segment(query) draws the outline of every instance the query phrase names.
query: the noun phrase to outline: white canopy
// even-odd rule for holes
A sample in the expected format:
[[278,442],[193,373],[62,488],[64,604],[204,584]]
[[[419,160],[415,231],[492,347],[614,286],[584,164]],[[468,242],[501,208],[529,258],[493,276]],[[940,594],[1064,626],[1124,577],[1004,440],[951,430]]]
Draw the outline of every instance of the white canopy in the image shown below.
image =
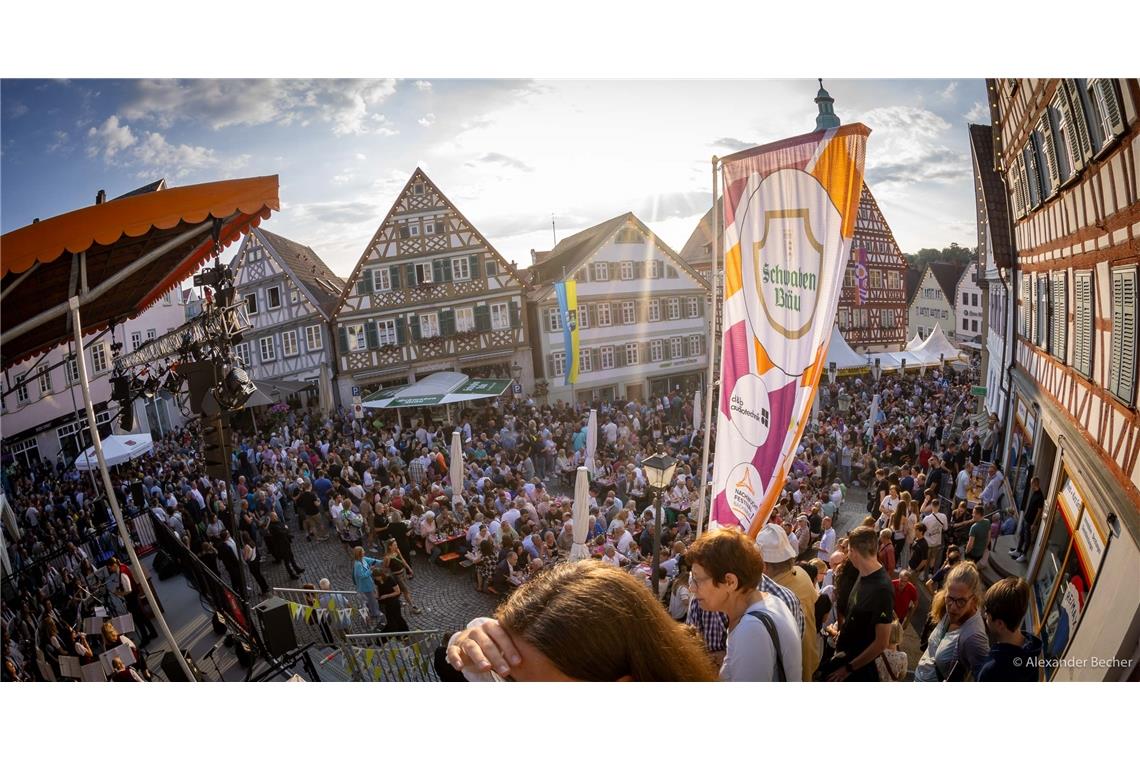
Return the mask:
[[383,389],[363,399],[362,406],[372,408],[390,408],[435,406],[500,396],[511,384],[510,379],[472,379],[463,373],[443,371],[435,373],[413,384]]
[[828,349],[827,359],[825,363],[825,370],[832,361],[836,364],[837,370],[841,372],[846,369],[867,368],[867,357],[856,353],[845,340],[837,326],[834,325]]
[[[105,459],[108,467],[124,463],[152,450],[154,443],[150,433],[118,435],[109,436],[102,439],[102,445]],[[98,469],[98,460],[93,446],[86,449],[77,459],[75,463],[76,468],[82,471]]]
[[920,337],[917,332],[910,340],[906,345],[904,350],[908,351],[912,351],[922,345],[923,341]]
[[943,356],[947,362],[962,358],[962,352],[950,342],[941,328],[940,324],[936,323],[932,332],[921,345],[912,350],[916,354],[923,358],[924,362],[937,364]]

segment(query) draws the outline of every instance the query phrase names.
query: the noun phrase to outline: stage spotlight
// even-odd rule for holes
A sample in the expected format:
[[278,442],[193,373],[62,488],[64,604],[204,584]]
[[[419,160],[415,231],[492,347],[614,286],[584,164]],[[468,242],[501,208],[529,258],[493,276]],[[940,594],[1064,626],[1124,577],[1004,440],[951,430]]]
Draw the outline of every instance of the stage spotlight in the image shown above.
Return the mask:
[[245,370],[237,366],[231,366],[226,373],[220,388],[216,389],[215,394],[220,406],[228,410],[240,409],[257,389]]

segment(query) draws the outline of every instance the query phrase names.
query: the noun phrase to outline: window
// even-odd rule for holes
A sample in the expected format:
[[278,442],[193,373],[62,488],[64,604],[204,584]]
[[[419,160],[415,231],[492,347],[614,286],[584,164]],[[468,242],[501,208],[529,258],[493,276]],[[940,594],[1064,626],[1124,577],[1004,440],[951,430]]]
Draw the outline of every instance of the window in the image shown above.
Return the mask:
[[[507,303],[492,303],[490,307],[491,325],[491,330],[505,330],[510,328],[510,321]],[[585,307],[580,307],[579,312],[583,311]]]
[[458,333],[469,332],[475,330],[475,324],[474,311],[473,307],[460,307],[455,309],[456,330]]
[[135,331],[131,333],[131,350],[134,351],[138,349],[142,343],[142,335],[141,331]]
[[425,339],[429,338],[438,337],[440,334],[438,314],[434,313],[430,313],[418,316],[420,328],[421,337]]
[[896,327],[896,312],[892,309],[882,309],[880,312],[880,320],[883,327],[888,328],[892,328]]
[[634,262],[630,261],[622,261],[620,265],[620,280],[634,280]]
[[75,356],[71,355],[67,359],[65,363],[65,379],[68,385],[79,382],[79,371],[77,362]]
[[656,279],[662,278],[664,275],[664,263],[659,260],[653,260],[649,263],[650,273],[650,277]]
[[971,328],[972,332],[977,333],[979,332],[977,320],[971,320]]
[[566,375],[566,355],[564,351],[556,351],[551,353],[552,371],[554,377],[561,377]]
[[892,270],[886,273],[886,278],[887,288],[894,290],[900,289],[900,279],[899,272]]
[[429,262],[425,263],[416,263],[415,268],[417,284],[421,285],[425,284],[429,284],[433,282],[432,271],[432,264]]
[[1089,378],[1092,374],[1092,352],[1094,328],[1093,319],[1095,313],[1094,304],[1093,271],[1074,272],[1074,303],[1073,352],[1072,365],[1075,370]]
[[272,336],[267,336],[259,339],[260,358],[262,363],[276,360],[275,344]]
[[377,292],[391,291],[391,275],[388,267],[381,267],[372,270],[373,282],[373,290]]
[[397,345],[398,343],[397,323],[395,319],[379,319],[376,323],[377,327],[378,341],[378,346]]
[[39,376],[39,388],[41,397],[52,394],[52,383],[50,370],[44,369]]
[[[146,331],[146,341],[154,340],[157,334],[155,328],[151,328]],[[174,328],[169,328],[167,332],[172,332]]]
[[667,299],[667,319],[672,320],[679,319],[681,315],[680,310],[680,300],[677,298]]
[[978,294],[972,292],[971,297],[971,306],[975,307],[979,307],[979,299]]
[[837,318],[838,326],[842,329],[847,329],[850,325],[850,313],[848,307],[839,307],[837,313]]
[[432,235],[436,233],[436,225],[434,221],[424,221],[424,235]]
[[652,340],[649,345],[649,362],[660,362],[664,360],[663,349],[663,340]]
[[883,285],[883,274],[881,270],[877,269],[872,269],[869,273],[869,287],[875,289],[881,289]]
[[1100,78],[1088,80],[1086,87],[1096,123],[1095,125],[1100,137],[1101,147],[1109,142],[1123,130],[1123,123],[1120,102],[1116,94],[1115,82],[1111,79]]
[[258,314],[256,293],[250,293],[246,295],[245,300],[247,314],[252,315]]
[[627,325],[632,324],[636,321],[635,310],[635,305],[633,301],[624,301],[621,305],[623,324]]
[[962,321],[962,330],[967,330],[968,328],[969,321],[967,318],[963,318]]
[[656,322],[661,320],[660,301],[656,299],[653,299],[648,302],[648,320],[651,322]]
[[1062,184],[1075,174],[1079,164],[1080,148],[1072,121],[1063,85],[1057,89],[1048,111],[1048,115],[1055,138],[1055,153],[1059,180]]
[[291,285],[288,289],[290,298],[290,304],[297,304],[299,300],[299,292],[297,288]]
[[97,375],[106,371],[108,367],[107,345],[103,342],[94,344],[91,349],[93,373]]
[[279,286],[274,286],[267,289],[267,308],[270,310],[274,310],[280,308],[281,304],[280,290]]
[[470,280],[471,276],[469,260],[466,256],[462,256],[451,259],[452,277],[453,281],[463,281]]
[[547,318],[548,330],[551,332],[557,332],[562,330],[562,321],[560,308],[551,308],[547,310]]
[[346,330],[349,351],[358,351],[365,350],[366,346],[366,341],[365,328],[363,324],[347,325]]
[[592,364],[592,351],[588,348],[579,348],[579,372],[589,372],[593,371]]
[[608,262],[596,262],[593,264],[592,279],[595,281],[609,281],[609,267]]
[[635,244],[645,243],[646,241],[644,237],[638,229],[631,227],[626,227],[619,231],[615,237],[614,242],[620,244],[630,243]]
[[1109,391],[1131,407],[1135,394],[1136,353],[1137,345],[1136,321],[1137,293],[1137,271],[1133,266],[1112,270],[1112,322],[1110,376]]
[[323,339],[320,325],[310,325],[305,327],[306,348],[310,352],[320,350],[323,346]]
[[596,308],[597,318],[597,325],[600,327],[606,327],[612,325],[611,307],[609,303],[599,303]]
[[851,288],[855,287],[855,280],[854,275],[852,269],[848,268],[845,272],[844,276],[844,280],[843,287]]
[[626,365],[635,365],[639,363],[639,344],[635,343],[626,343],[625,347]]
[[171,306],[173,303],[173,292],[167,292],[163,297],[163,302],[165,306]]
[[673,359],[681,358],[684,352],[683,339],[680,337],[672,337],[670,340],[670,358]]
[[425,195],[425,187],[424,183],[413,183],[413,195]]
[[590,326],[589,315],[589,308],[585,305],[579,305],[577,312],[577,325],[580,330],[588,328]]
[[962,305],[969,305],[969,298],[968,294],[964,293],[962,295]]
[[611,346],[604,346],[599,350],[601,370],[614,369],[614,348]]
[[296,329],[281,333],[283,351],[283,355],[287,357],[296,356],[299,352]]
[[16,400],[18,404],[26,404],[29,400],[29,396],[26,382],[25,382],[27,373],[25,373],[17,376]]
[[686,316],[689,318],[695,318],[699,317],[699,302],[697,298],[690,297],[686,299]]
[[420,232],[420,228],[418,223],[411,223],[408,225],[409,235],[413,237],[419,236]]
[[692,356],[696,356],[702,353],[701,348],[702,336],[698,334],[688,336],[688,340],[689,354]]
[[235,353],[240,360],[243,366],[248,367],[250,366],[250,354],[249,345],[246,343],[239,343],[234,346]]

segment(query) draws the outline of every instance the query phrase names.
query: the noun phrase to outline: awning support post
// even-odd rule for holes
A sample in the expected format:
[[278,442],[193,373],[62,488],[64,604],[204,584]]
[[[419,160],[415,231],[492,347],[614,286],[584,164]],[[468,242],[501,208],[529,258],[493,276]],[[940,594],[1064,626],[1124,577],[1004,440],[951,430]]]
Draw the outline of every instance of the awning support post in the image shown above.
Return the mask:
[[[126,548],[135,577],[150,605],[161,633],[190,683],[196,680],[165,620],[164,616],[146,578],[146,573],[136,553],[113,487],[107,467],[90,393],[89,383],[85,361],[79,360],[77,364],[79,372],[81,389],[94,448],[107,497],[122,541]],[[79,312],[80,300],[77,296],[71,296],[68,303],[71,314],[76,345],[82,346],[82,331]]]

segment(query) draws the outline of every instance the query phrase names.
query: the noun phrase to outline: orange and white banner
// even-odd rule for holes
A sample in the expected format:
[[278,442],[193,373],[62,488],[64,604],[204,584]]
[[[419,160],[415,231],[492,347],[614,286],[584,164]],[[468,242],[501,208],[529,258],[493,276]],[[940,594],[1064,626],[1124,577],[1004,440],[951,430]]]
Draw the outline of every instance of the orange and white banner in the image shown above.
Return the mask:
[[871,131],[860,123],[807,134],[734,154],[723,160],[725,270],[721,375],[714,475],[712,525],[740,525],[753,536],[763,527],[777,501],[806,424],[824,366],[852,240],[862,187],[866,139]]

